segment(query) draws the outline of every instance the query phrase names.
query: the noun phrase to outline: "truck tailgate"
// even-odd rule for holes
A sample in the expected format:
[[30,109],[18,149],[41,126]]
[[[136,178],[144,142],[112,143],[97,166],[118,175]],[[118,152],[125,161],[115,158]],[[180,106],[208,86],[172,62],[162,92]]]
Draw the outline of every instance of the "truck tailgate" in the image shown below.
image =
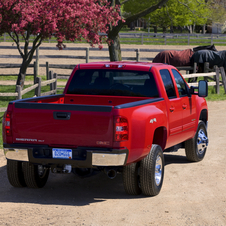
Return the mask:
[[13,143],[23,143],[42,144],[59,147],[64,146],[75,146],[73,147],[81,146],[90,147],[100,146],[106,147],[111,146],[113,141],[113,119],[112,106],[88,105],[57,104],[42,103],[15,103],[12,117],[13,137]]

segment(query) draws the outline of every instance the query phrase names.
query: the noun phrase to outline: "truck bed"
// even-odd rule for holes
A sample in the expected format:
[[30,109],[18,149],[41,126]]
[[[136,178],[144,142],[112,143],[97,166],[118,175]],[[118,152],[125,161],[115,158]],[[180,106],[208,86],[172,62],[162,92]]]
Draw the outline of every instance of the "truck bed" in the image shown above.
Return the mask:
[[75,147],[79,146],[92,147],[98,147],[100,142],[104,141],[106,145],[101,145],[104,147],[112,146],[113,138],[113,115],[117,115],[117,109],[113,107],[144,100],[149,98],[139,97],[122,97],[100,96],[80,95],[70,95],[66,94],[52,97],[42,97],[33,99],[29,99],[21,101],[16,101],[14,105],[12,127],[13,125],[13,143],[21,143],[47,145],[51,147]]

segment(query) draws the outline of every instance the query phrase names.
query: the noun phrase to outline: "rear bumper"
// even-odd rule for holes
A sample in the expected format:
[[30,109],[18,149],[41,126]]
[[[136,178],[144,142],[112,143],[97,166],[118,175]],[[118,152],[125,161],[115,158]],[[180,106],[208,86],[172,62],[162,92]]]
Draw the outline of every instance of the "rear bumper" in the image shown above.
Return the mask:
[[67,164],[71,165],[76,168],[95,168],[99,166],[121,166],[125,165],[128,157],[128,149],[124,148],[125,149],[113,149],[99,148],[79,147],[75,149],[72,149],[72,159],[62,159],[56,158],[58,159],[52,157],[52,148],[47,146],[31,145],[20,145],[22,144],[14,145],[10,145],[4,144],[4,153],[6,158],[12,160],[31,162],[32,163],[46,165],[56,165]]

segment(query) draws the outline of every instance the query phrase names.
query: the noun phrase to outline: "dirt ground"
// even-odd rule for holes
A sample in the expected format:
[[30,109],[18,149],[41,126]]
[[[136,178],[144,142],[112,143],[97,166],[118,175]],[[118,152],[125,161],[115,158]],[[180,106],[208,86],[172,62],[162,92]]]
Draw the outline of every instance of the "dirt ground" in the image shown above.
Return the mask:
[[[209,110],[209,120],[208,133],[210,141],[206,155],[203,161],[196,163],[191,163],[186,160],[184,150],[180,150],[176,153],[168,154],[164,154],[166,163],[164,181],[162,189],[159,195],[154,197],[146,197],[142,195],[136,196],[129,196],[124,191],[122,180],[122,175],[119,174],[114,180],[109,180],[105,174],[100,173],[92,177],[81,179],[73,174],[62,175],[58,174],[51,174],[45,187],[41,189],[17,188],[13,188],[7,180],[6,163],[2,150],[0,153],[0,225],[80,225],[90,226],[141,225],[147,226],[152,225],[170,225],[221,226],[226,225],[226,143],[225,135],[226,129],[224,121],[226,107],[226,101],[220,101],[218,102],[208,102]],[[158,48],[162,50],[163,46]]]
[[68,225],[103,226],[110,225],[114,226],[135,225],[195,225],[222,226],[226,225],[226,153],[225,125],[224,120],[226,108],[226,101],[220,102],[209,102],[209,120],[208,133],[210,141],[206,155],[203,161],[196,163],[192,163],[188,162],[182,149],[178,153],[165,154],[166,163],[164,181],[162,189],[159,195],[155,197],[135,196],[130,196],[125,193],[122,182],[122,175],[119,174],[115,179],[109,180],[105,174],[100,173],[92,177],[82,179],[72,174],[63,175],[59,174],[51,174],[45,187],[41,189],[17,188],[12,187],[7,180],[6,165],[6,161],[1,150],[0,153],[0,225]]

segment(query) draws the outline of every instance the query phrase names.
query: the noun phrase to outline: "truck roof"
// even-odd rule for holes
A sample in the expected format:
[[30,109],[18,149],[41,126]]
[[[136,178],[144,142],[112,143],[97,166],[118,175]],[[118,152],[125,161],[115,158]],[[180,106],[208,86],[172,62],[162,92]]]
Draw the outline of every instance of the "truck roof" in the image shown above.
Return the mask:
[[135,69],[150,70],[151,67],[170,67],[174,67],[172,66],[167,64],[159,63],[142,62],[124,61],[117,61],[113,62],[109,61],[104,61],[102,62],[93,62],[89,63],[79,64],[79,68],[82,69],[94,69],[100,68],[100,69],[104,67],[107,68],[115,68],[122,69],[120,68],[129,69],[127,70]]

